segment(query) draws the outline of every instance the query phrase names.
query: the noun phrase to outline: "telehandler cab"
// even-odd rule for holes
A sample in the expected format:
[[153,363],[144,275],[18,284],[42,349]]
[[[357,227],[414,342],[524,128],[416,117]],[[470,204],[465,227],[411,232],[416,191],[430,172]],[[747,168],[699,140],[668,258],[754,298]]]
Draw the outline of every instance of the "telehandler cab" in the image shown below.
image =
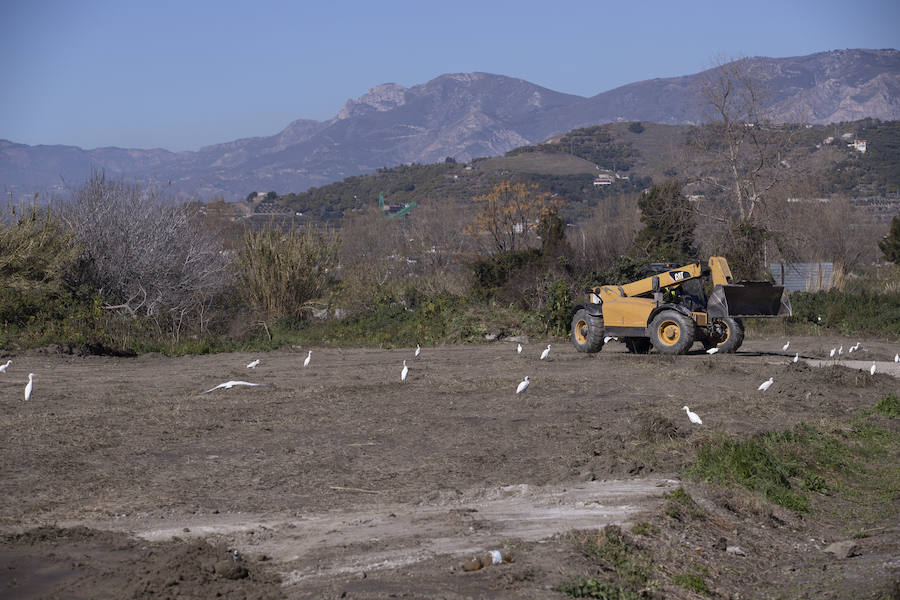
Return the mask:
[[[744,341],[744,328],[739,317],[775,317],[790,316],[791,310],[788,292],[781,286],[775,286],[768,282],[732,282],[732,277],[726,258],[713,256],[704,267],[699,262],[678,267],[668,264],[651,265],[649,277],[627,284],[598,286],[588,290],[587,302],[575,306],[571,329],[572,341],[579,352],[599,352],[607,336],[622,338],[630,352],[647,353],[651,347],[664,354],[685,354],[697,340],[707,349],[717,347],[719,352],[735,352]],[[712,286],[708,298],[705,288]]]

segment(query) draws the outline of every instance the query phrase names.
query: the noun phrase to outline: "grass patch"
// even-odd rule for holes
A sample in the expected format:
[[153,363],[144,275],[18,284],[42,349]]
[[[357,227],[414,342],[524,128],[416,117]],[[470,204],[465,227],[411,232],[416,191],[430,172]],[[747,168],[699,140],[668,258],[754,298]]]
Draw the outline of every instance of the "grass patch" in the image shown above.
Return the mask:
[[810,507],[807,497],[792,488],[789,478],[795,474],[792,464],[775,455],[771,450],[765,436],[747,440],[732,439],[723,437],[704,443],[699,450],[696,462],[687,470],[690,475],[699,479],[725,485],[735,483],[761,494],[775,504],[800,512],[808,512]]
[[880,399],[876,404],[874,408],[875,412],[891,418],[896,418],[900,417],[900,397],[894,394],[888,394]]
[[687,515],[696,518],[702,518],[706,515],[696,503],[690,495],[680,486],[673,491],[662,494],[667,501],[664,511],[667,516],[677,520],[683,520]]
[[576,533],[575,544],[579,551],[592,558],[596,559],[601,567],[610,574],[613,581],[608,582],[595,578],[580,577],[557,588],[557,590],[575,597],[628,599],[642,597],[637,591],[657,585],[656,581],[651,579],[653,572],[652,560],[648,553],[631,539],[619,526],[609,525],[604,528],[600,534]]
[[[723,485],[737,484],[761,495],[774,504],[799,512],[810,512],[809,493],[837,494],[858,504],[878,505],[900,489],[900,470],[896,466],[896,459],[900,451],[900,435],[871,422],[869,418],[874,413],[890,415],[896,408],[896,397],[886,396],[876,406],[853,419],[849,428],[845,426],[828,431],[806,424],[799,424],[791,430],[761,434],[746,440],[724,435],[702,442],[695,460],[685,472],[693,478]],[[679,512],[676,502],[673,508],[667,507],[667,511]]]
[[564,584],[555,589],[558,591],[567,594],[575,598],[592,598],[606,600],[638,600],[642,598],[640,594],[603,581],[593,577],[589,578],[580,577],[572,581]]
[[342,319],[308,323],[286,324],[279,328],[278,336],[290,343],[337,345],[413,346],[417,344],[446,343],[484,343],[487,333],[503,337],[522,334],[539,337],[547,334],[547,327],[541,320],[540,315],[490,303],[471,301],[463,297],[443,294],[421,300],[414,304],[394,301],[378,305],[374,310]]
[[686,573],[673,576],[673,582],[683,588],[697,593],[706,594],[710,591],[703,576],[698,573]]
[[648,522],[643,521],[634,524],[631,529],[631,533],[638,535],[649,537],[658,534],[660,530],[658,526]]

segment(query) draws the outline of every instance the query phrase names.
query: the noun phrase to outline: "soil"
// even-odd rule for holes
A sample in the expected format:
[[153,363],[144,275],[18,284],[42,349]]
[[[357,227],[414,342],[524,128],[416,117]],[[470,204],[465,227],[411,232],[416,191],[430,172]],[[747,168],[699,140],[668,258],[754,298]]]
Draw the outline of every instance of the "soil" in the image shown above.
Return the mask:
[[[845,518],[834,498],[817,497],[808,516],[773,507],[749,492],[681,481],[679,474],[696,440],[719,433],[746,434],[790,428],[793,424],[847,421],[899,388],[900,366],[892,360],[900,344],[877,340],[809,337],[792,339],[787,352],[780,338],[748,339],[738,354],[668,356],[627,354],[623,343],[609,343],[598,355],[579,354],[568,342],[553,343],[548,360],[538,360],[547,343],[532,340],[518,356],[513,343],[427,347],[415,358],[411,349],[313,348],[310,367],[301,366],[309,348],[173,358],[150,354],[133,357],[98,356],[55,348],[0,356],[13,362],[0,381],[0,596],[7,598],[564,598],[555,588],[577,576],[603,576],[576,543],[579,536],[611,524],[653,523],[658,533],[631,537],[652,556],[658,583],[646,595],[682,598],[705,597],[670,582],[689,567],[703,569],[712,597],[889,597],[900,592],[900,532],[895,505],[866,522]],[[467,558],[495,549],[513,560],[470,572],[461,568]],[[674,518],[664,494],[684,485],[696,506]],[[823,551],[832,541],[856,539],[856,555],[843,559]],[[230,379],[262,384],[203,392]],[[22,395],[29,371],[34,373],[34,393],[27,403]],[[691,425],[682,406],[701,415],[703,426]],[[532,383],[523,395],[514,391],[526,374]],[[828,358],[830,348],[844,346],[839,362]],[[756,387],[771,376],[775,383],[764,393]],[[849,355],[848,348],[859,340],[863,348]],[[404,358],[410,377],[399,379]],[[744,555],[725,550],[739,545]]]

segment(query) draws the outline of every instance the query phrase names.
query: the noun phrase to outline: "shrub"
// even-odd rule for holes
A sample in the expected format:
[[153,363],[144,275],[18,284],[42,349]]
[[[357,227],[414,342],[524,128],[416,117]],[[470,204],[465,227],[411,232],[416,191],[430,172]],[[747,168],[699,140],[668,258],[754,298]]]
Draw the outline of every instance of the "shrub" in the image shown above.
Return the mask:
[[248,304],[268,321],[284,318],[303,318],[311,307],[309,302],[322,296],[337,264],[339,241],[335,235],[310,228],[282,230],[270,222],[258,231],[245,231],[243,238],[243,246],[238,254],[237,267],[242,292]]
[[810,293],[798,292],[791,294],[792,315],[788,322],[806,322],[837,329],[846,334],[871,333],[879,333],[889,335],[900,335],[900,297],[895,293],[879,293],[860,288],[852,290],[844,291],[835,289]]
[[107,179],[105,174],[95,172],[87,182],[75,192],[72,206],[64,213],[80,251],[72,279],[76,286],[85,285],[102,294],[107,303],[105,308],[119,311],[133,318],[147,318],[161,331],[168,332],[176,343],[184,329],[189,328],[205,333],[217,305],[222,305],[230,284],[229,261],[221,242],[200,226],[196,207],[176,205],[153,190],[143,190],[140,186]]
[[50,209],[43,210],[31,206],[17,216],[14,209],[10,209],[9,214],[0,213],[0,286],[21,291],[38,288],[60,290],[75,257],[75,252],[72,247],[72,235]]

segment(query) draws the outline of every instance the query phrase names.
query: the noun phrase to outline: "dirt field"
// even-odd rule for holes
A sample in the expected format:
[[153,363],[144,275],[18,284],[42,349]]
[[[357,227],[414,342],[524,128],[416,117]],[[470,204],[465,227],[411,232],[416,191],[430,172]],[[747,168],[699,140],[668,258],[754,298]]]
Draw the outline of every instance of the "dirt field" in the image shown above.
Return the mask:
[[[577,354],[569,343],[553,344],[548,361],[537,359],[546,344],[532,341],[518,357],[514,344],[425,348],[417,359],[410,350],[312,348],[311,366],[303,368],[307,347],[262,354],[126,358],[68,355],[54,348],[0,357],[13,362],[0,381],[0,597],[17,598],[225,597],[230,598],[520,598],[567,597],[552,588],[592,568],[573,545],[571,530],[595,530],[609,523],[662,522],[663,493],[677,488],[686,445],[670,443],[716,432],[751,433],[852,416],[900,388],[900,365],[891,361],[900,346],[874,339],[796,338],[782,354],[783,339],[749,339],[737,355],[637,356],[613,342],[596,355]],[[676,569],[686,552],[718,565],[708,579],[713,597],[838,597],[852,589],[856,597],[875,597],[898,582],[900,539],[896,509],[888,512],[869,537],[859,538],[859,555],[842,561],[821,551],[830,542],[848,539],[857,526],[829,513],[817,520],[763,506],[748,493],[684,484],[708,516],[702,524],[686,518],[657,537],[660,574]],[[467,556],[491,550],[510,552],[514,561],[468,573],[460,568]],[[668,597],[705,597],[667,584],[653,592]],[[829,368],[828,350],[840,344],[846,369]],[[714,549],[721,538],[743,547],[746,557]],[[202,392],[231,379],[263,384]],[[686,404],[703,418],[703,426],[691,426],[682,408]],[[35,373],[33,397],[25,403],[23,392],[29,371]],[[532,383],[525,394],[515,395],[516,385],[528,374]],[[756,387],[771,376],[775,384],[765,393]],[[407,381],[399,380],[404,358],[410,369]],[[846,350],[858,340],[864,348],[850,356]]]

